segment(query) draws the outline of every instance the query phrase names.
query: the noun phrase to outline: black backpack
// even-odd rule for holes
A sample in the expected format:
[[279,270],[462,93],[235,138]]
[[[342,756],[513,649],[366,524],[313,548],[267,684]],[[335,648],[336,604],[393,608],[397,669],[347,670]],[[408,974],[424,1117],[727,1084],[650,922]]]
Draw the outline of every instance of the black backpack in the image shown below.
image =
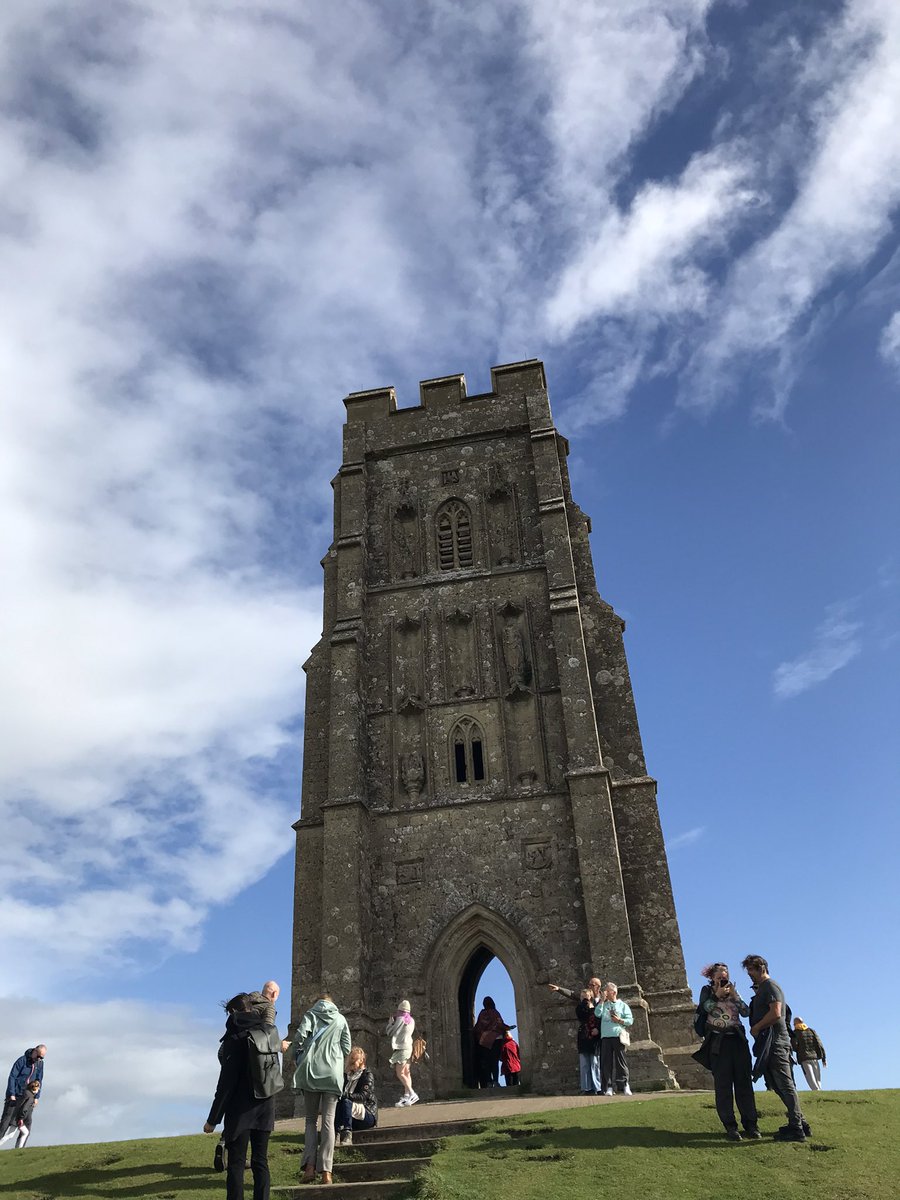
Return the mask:
[[698,1037],[704,1038],[706,1033],[708,1014],[701,1004],[697,1005],[693,1026],[694,1030]]
[[249,1030],[247,1040],[250,1080],[255,1097],[260,1100],[274,1096],[284,1088],[280,1062],[281,1040],[275,1025],[268,1025],[261,1028]]

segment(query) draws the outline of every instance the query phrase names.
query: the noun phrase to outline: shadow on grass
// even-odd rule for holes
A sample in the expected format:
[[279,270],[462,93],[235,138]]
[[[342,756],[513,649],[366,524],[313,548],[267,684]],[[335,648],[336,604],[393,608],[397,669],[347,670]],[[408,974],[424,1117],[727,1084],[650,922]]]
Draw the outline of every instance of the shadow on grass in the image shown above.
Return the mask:
[[[209,1167],[185,1166],[176,1162],[169,1162],[111,1169],[107,1167],[74,1169],[34,1177],[19,1184],[23,1192],[63,1200],[77,1200],[78,1196],[116,1200],[127,1197],[171,1196],[185,1190],[224,1190],[223,1175],[214,1175]],[[159,1180],[137,1182],[132,1186],[110,1186],[113,1179],[137,1180],[140,1176],[163,1176]]]
[[625,1147],[653,1149],[664,1148],[691,1148],[720,1145],[725,1138],[720,1130],[682,1132],[646,1126],[612,1128],[540,1130],[527,1140],[520,1130],[501,1131],[497,1136],[479,1144],[478,1149],[497,1154],[504,1150],[508,1152],[562,1150],[587,1150],[612,1149]]

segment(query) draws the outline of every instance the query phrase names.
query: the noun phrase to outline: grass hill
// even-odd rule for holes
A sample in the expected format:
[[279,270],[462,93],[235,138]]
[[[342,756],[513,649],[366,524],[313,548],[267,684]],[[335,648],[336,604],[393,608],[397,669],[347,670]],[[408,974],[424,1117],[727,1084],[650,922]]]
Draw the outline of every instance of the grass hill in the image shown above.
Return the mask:
[[[724,1196],[760,1196],[772,1200],[892,1200],[900,1194],[900,1091],[803,1093],[803,1105],[815,1136],[805,1144],[728,1143],[722,1137],[710,1096],[702,1095],[554,1111],[490,1122],[482,1133],[451,1138],[408,1194],[418,1200],[571,1200],[704,1200]],[[155,1200],[209,1200],[224,1195],[224,1178],[211,1170],[215,1137],[194,1136],[89,1145],[42,1147],[0,1152],[0,1194],[7,1200],[125,1200],[129,1197],[149,1197]],[[274,1186],[296,1183],[299,1173],[301,1136],[276,1132],[270,1155]],[[782,1122],[783,1109],[773,1097],[761,1095],[761,1127],[769,1134]]]

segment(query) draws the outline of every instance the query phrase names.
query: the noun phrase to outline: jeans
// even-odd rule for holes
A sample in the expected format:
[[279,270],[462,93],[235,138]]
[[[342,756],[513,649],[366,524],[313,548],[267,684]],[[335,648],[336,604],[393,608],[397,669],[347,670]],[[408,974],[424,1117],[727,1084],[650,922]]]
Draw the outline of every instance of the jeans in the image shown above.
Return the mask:
[[590,1093],[599,1093],[601,1089],[600,1058],[597,1054],[579,1051],[580,1091]]
[[244,1174],[248,1142],[251,1149],[250,1162],[253,1180],[253,1200],[269,1200],[270,1192],[270,1176],[267,1159],[267,1150],[270,1134],[269,1130],[246,1130],[231,1141],[226,1143],[227,1163],[226,1186],[226,1200],[244,1200]]
[[343,1097],[338,1100],[335,1112],[334,1126],[338,1130],[344,1130],[349,1129],[355,1132],[373,1127],[376,1122],[376,1116],[368,1111],[363,1119],[352,1119],[352,1100],[348,1097]]
[[734,1102],[736,1101],[743,1127],[747,1132],[758,1128],[758,1118],[751,1073],[752,1069],[750,1051],[745,1037],[739,1034],[721,1034],[714,1040],[711,1054],[712,1072],[714,1080],[716,1110],[725,1130],[735,1130],[737,1126],[734,1113]]
[[802,1130],[803,1117],[792,1073],[790,1059],[790,1047],[788,1041],[774,1041],[764,1074],[766,1086],[776,1093],[785,1105],[787,1112],[789,1126],[795,1130]]
[[[314,1166],[317,1171],[330,1173],[332,1169],[335,1140],[335,1126],[334,1122],[336,1106],[339,1098],[337,1094],[304,1091],[305,1119],[305,1136],[302,1167]],[[317,1125],[320,1108],[322,1119],[321,1139],[318,1134]]]

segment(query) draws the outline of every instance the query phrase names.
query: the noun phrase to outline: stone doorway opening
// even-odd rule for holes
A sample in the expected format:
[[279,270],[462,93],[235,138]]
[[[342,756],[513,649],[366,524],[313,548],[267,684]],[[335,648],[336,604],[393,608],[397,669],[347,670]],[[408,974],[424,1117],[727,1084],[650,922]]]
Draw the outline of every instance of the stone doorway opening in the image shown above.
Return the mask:
[[[484,943],[474,950],[463,969],[458,991],[461,1071],[464,1087],[476,1088],[479,1084],[473,1028],[485,996],[491,996],[505,1023],[514,1027],[513,1036],[518,1043],[520,1036],[517,1025],[515,990],[511,976],[500,958]],[[502,1076],[499,1081],[502,1087]]]

